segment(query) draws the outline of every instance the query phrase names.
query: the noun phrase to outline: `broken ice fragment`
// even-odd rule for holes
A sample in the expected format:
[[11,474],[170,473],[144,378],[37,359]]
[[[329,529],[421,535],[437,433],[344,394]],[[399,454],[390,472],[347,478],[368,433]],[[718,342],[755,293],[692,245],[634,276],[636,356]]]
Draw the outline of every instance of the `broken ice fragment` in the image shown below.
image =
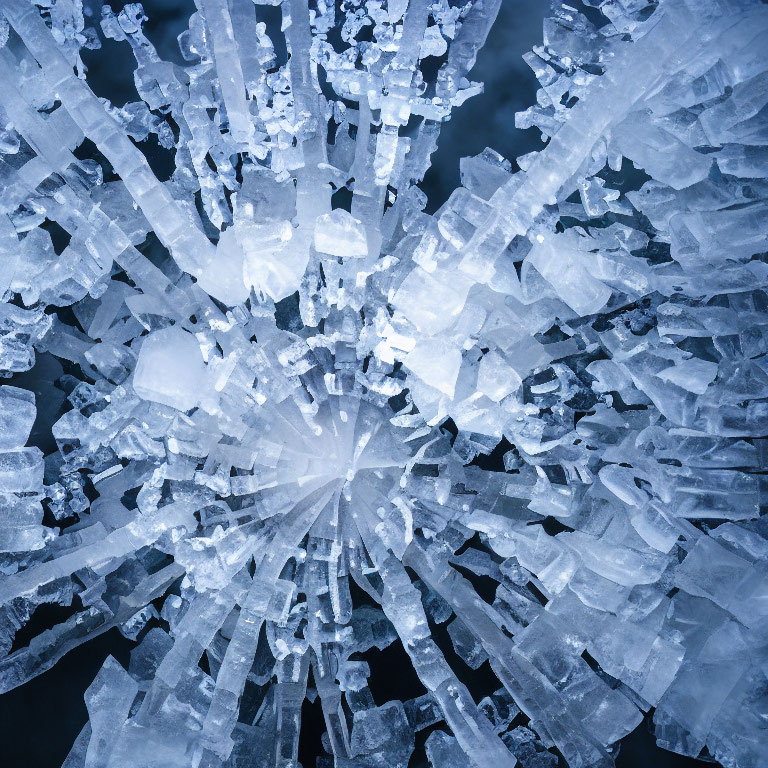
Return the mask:
[[477,389],[496,403],[518,388],[522,382],[519,374],[510,365],[506,364],[503,358],[497,352],[488,352],[480,361],[478,370]]
[[524,262],[524,270],[532,267],[553,287],[556,294],[572,309],[580,315],[592,314],[600,310],[610,298],[611,290],[589,273],[580,252],[570,247],[565,237],[543,239],[536,242]]
[[405,358],[404,363],[411,372],[427,384],[448,396],[452,398],[461,364],[461,352],[448,342],[438,339],[419,340]]
[[365,230],[362,223],[342,209],[336,209],[330,213],[322,215],[316,220],[314,232],[314,245],[316,250],[329,255],[345,258],[363,257],[368,253]]
[[239,247],[244,255],[244,273],[245,281],[258,295],[263,294],[277,302],[296,292],[298,288],[308,260],[308,253],[303,250],[303,244],[295,240],[291,223],[285,220],[278,220],[260,224],[245,222],[236,224],[231,230],[227,230],[222,236],[229,248]]
[[0,451],[25,446],[36,417],[35,399],[34,394],[26,390],[10,386],[0,386]]
[[209,386],[207,367],[204,362],[199,344],[193,335],[175,326],[152,332],[143,340],[133,379],[133,387],[137,394],[144,399],[166,405],[182,411],[187,411],[199,405]]
[[38,447],[29,447],[0,452],[0,493],[21,493],[38,491],[42,488],[43,474],[43,455]]
[[714,379],[717,374],[718,364],[696,358],[690,358],[679,362],[672,366],[663,370],[656,375],[663,380],[674,384],[696,394],[704,394],[708,386]]

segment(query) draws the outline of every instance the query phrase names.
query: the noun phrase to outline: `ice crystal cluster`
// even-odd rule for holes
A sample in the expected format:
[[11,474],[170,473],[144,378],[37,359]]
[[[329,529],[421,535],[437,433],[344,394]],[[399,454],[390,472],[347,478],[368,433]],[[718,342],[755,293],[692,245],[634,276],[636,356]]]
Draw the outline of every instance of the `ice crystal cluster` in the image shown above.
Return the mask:
[[[768,428],[768,56],[768,6],[756,0],[589,0],[586,7],[557,6],[528,62],[540,82],[537,101],[516,123],[542,131],[542,149],[511,162],[490,149],[461,161],[461,185],[433,215],[420,188],[443,120],[482,87],[468,78],[502,0],[199,0],[179,43],[185,66],[162,60],[145,32],[142,5],[84,10],[80,0],[1,0],[0,61],[0,368],[7,381],[0,389],[0,682],[7,691],[48,670],[69,650],[115,627],[135,642],[127,670],[110,656],[85,695],[90,717],[64,764],[68,768],[297,767],[303,703],[319,701],[325,724],[319,768],[502,767],[611,766],[621,740],[649,715],[660,747],[739,768],[767,765],[768,528],[761,513]],[[138,100],[119,107],[91,92],[80,55],[106,38],[133,49]],[[401,642],[423,693],[381,702],[371,684],[370,655]],[[52,425],[24,381],[43,361],[57,369],[55,388],[69,401]],[[70,606],[69,617],[21,644],[15,636],[43,604]],[[467,684],[482,666],[496,683],[482,696],[472,696]],[[45,453],[29,439],[33,427],[53,437]],[[164,174],[148,162],[160,152],[173,160]]]

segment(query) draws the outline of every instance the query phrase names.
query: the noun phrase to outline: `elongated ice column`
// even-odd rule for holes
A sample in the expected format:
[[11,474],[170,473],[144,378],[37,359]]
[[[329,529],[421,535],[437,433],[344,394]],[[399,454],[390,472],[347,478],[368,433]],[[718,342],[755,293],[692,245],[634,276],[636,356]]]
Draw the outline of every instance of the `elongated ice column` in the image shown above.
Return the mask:
[[39,447],[23,447],[27,441],[35,419],[34,395],[28,391],[9,386],[0,386],[0,499],[2,503],[0,514],[0,552],[19,553],[43,548],[50,539],[51,532],[41,525],[43,513],[39,491],[43,478],[43,457]]
[[[134,644],[127,670],[110,656],[84,695],[90,717],[64,764],[68,768],[219,768],[252,765],[298,768],[308,702],[324,723],[317,768],[402,768],[425,759],[435,768],[610,767],[624,737],[647,718],[661,747],[735,768],[759,768],[768,752],[765,717],[768,547],[765,519],[768,355],[766,4],[753,0],[588,0],[588,16],[564,4],[545,22],[544,43],[525,56],[541,85],[535,105],[516,117],[519,128],[538,127],[547,145],[512,164],[492,149],[460,161],[461,185],[432,216],[420,188],[443,121],[482,87],[468,78],[501,2],[200,0],[179,41],[184,67],[164,60],[144,32],[145,10],[135,2],[95,18],[77,1],[1,0],[0,14],[0,374],[9,380],[0,390],[0,690],[9,691],[50,669],[66,652],[114,628]],[[118,107],[92,93],[84,62],[113,66],[97,49],[101,36],[132,48],[137,101]],[[23,629],[46,602],[68,607],[69,617],[25,642]]]

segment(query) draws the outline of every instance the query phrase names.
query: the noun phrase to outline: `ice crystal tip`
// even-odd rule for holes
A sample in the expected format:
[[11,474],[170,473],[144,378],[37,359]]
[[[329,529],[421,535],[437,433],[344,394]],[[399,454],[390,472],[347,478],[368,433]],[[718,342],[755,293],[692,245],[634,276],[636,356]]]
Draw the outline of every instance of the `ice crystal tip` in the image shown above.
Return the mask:
[[[65,761],[66,768],[177,768],[298,767],[303,701],[319,702],[325,725],[317,768],[408,768],[417,748],[433,768],[535,768],[611,766],[621,740],[648,714],[661,747],[735,768],[765,766],[768,744],[765,720],[768,530],[761,514],[768,429],[768,119],[768,7],[757,0],[597,0],[553,8],[540,46],[524,57],[541,83],[535,106],[517,115],[518,128],[538,127],[546,144],[512,163],[490,149],[461,161],[461,185],[433,215],[420,188],[443,121],[482,87],[468,78],[502,0],[199,0],[179,43],[183,66],[163,59],[143,29],[148,17],[138,2],[96,13],[78,0],[0,0],[0,375],[0,530],[0,689],[7,692],[51,668],[66,652],[115,627],[133,643],[127,670],[110,656],[85,694],[90,718]],[[120,106],[94,95],[80,54],[107,39],[133,50],[137,100]],[[419,684],[406,686],[400,699],[383,701],[369,664],[377,652],[401,644]],[[70,607],[70,617],[24,642],[19,630],[48,602]]]

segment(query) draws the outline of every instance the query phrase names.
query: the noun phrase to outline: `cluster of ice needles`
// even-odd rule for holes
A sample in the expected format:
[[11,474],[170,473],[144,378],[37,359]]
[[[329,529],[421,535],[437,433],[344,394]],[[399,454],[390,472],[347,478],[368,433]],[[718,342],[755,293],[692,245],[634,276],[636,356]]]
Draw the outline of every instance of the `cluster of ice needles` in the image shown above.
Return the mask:
[[[535,768],[612,766],[620,740],[649,718],[659,746],[734,768],[764,768],[768,754],[768,536],[764,505],[768,425],[768,6],[758,0],[598,0],[554,7],[542,44],[525,57],[540,83],[536,104],[516,117],[519,128],[538,127],[544,147],[511,163],[490,149],[461,161],[461,185],[433,215],[421,187],[443,120],[483,87],[468,77],[503,0],[199,0],[179,43],[185,66],[163,60],[144,32],[145,10],[136,2],[114,11],[77,0],[0,0],[0,371],[7,381],[0,390],[0,686],[9,691],[49,669],[68,651],[115,627],[135,642],[127,670],[110,656],[85,694],[90,717],[65,762],[66,768],[297,768],[304,702],[320,702],[325,728],[318,768]],[[138,100],[119,107],[92,93],[80,54],[108,38],[133,50]],[[373,656],[399,643],[419,681],[400,698],[383,701],[370,672]],[[22,644],[16,634],[46,604],[69,606],[69,617]],[[50,403],[24,383],[49,376]],[[478,694],[477,675],[494,683]]]

